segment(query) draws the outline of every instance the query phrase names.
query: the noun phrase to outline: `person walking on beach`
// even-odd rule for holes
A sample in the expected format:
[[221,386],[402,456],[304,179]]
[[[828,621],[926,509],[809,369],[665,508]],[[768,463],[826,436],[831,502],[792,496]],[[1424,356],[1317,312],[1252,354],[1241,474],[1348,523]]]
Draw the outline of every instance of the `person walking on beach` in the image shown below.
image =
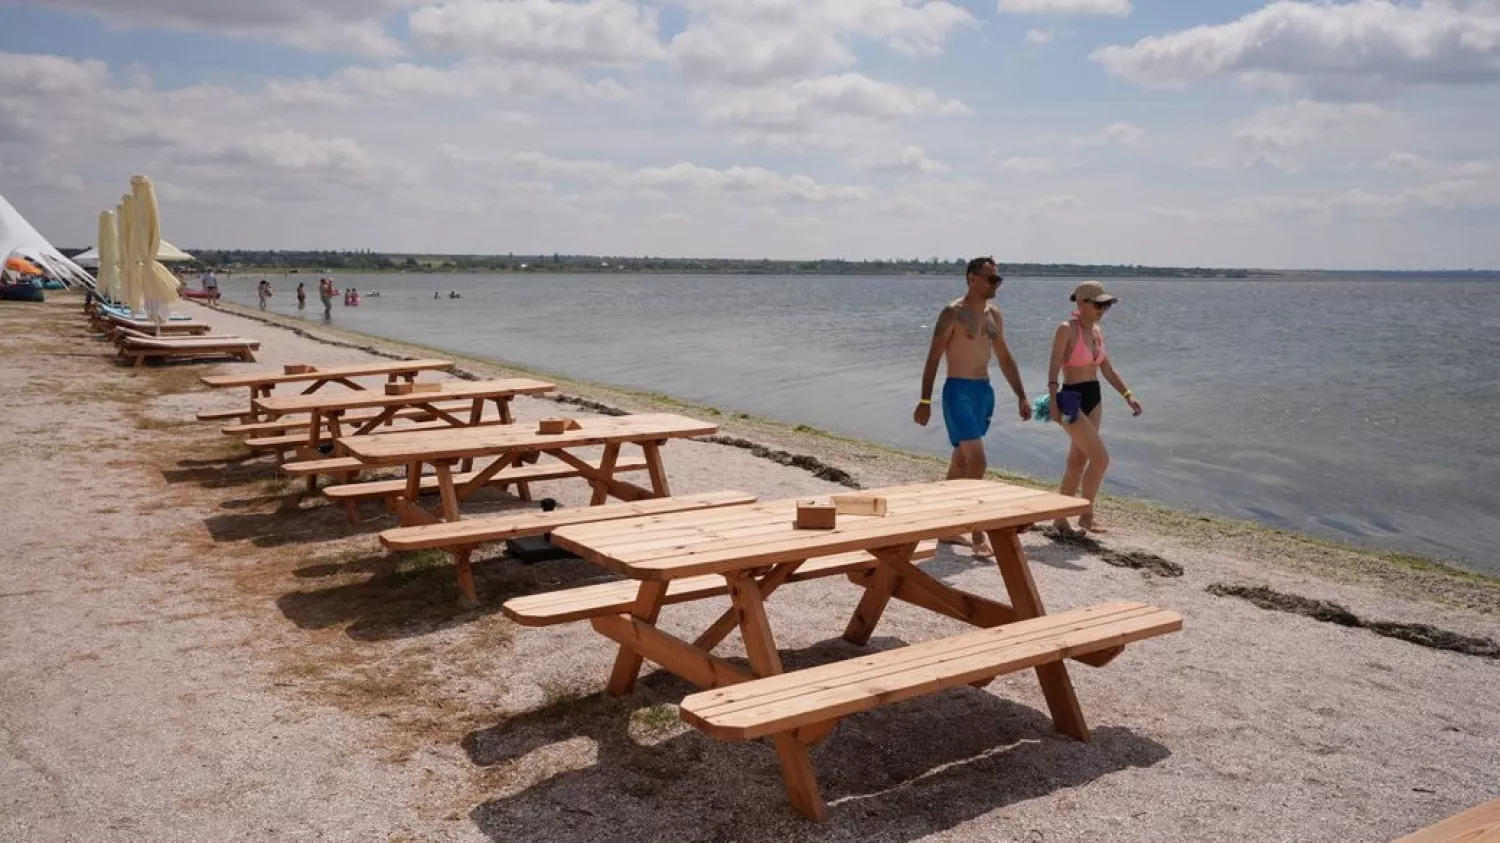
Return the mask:
[[206,295],[207,300],[211,306],[216,306],[220,296],[217,278],[212,270],[207,270],[200,277],[201,286]]
[[[1078,304],[1069,321],[1061,323],[1055,331],[1048,370],[1050,417],[1067,431],[1071,442],[1060,490],[1062,495],[1073,496],[1080,493],[1093,504],[1096,500],[1110,460],[1100,433],[1102,421],[1101,374],[1123,397],[1135,416],[1141,415],[1143,409],[1114,367],[1106,352],[1104,335],[1099,323],[1105,314],[1119,300],[1098,281],[1091,280],[1077,286],[1070,299]],[[1097,523],[1092,510],[1079,518],[1079,527],[1087,532],[1103,533],[1108,531]],[[1074,532],[1066,519],[1058,519],[1053,526],[1064,534]]]
[[336,292],[332,280],[326,276],[319,279],[319,296],[324,309],[324,314],[325,318],[331,318],[331,314],[333,298]]
[[[931,415],[931,397],[939,364],[945,361],[946,375],[942,395],[943,420],[953,449],[947,479],[984,478],[987,467],[983,438],[988,431],[996,398],[988,377],[992,353],[1018,401],[1018,416],[1025,422],[1033,414],[1017,367],[1003,336],[1003,314],[992,303],[1003,280],[992,257],[971,259],[966,268],[967,294],[947,305],[938,316],[922,375],[921,398],[913,416],[916,423],[926,427]],[[988,556],[993,552],[981,531],[973,533],[972,546],[975,555]],[[957,538],[949,540],[961,544],[966,540]]]
[[257,292],[259,303],[259,309],[263,311],[267,309],[267,303],[273,292],[268,280],[261,279],[257,288]]
[[296,292],[297,304],[298,311],[305,309],[306,301],[306,289],[305,282],[299,282]]

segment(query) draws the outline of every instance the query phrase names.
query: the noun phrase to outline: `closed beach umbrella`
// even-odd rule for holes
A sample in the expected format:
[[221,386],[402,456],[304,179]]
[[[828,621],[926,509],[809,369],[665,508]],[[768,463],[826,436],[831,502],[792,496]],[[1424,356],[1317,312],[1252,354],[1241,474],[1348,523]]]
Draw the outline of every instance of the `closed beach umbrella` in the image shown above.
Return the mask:
[[175,276],[156,260],[161,241],[158,207],[152,182],[145,175],[136,175],[131,181],[134,204],[131,236],[140,267],[141,296],[150,319],[160,324],[170,317],[170,305],[180,300],[178,294],[179,285]]
[[117,229],[114,212],[102,211],[99,215],[97,248],[98,256],[98,281],[100,286],[111,301],[118,301],[120,283],[117,242]]
[[123,197],[117,211],[118,258],[120,269],[120,296],[117,302],[130,310],[133,314],[143,306],[132,236],[134,198],[128,194]]

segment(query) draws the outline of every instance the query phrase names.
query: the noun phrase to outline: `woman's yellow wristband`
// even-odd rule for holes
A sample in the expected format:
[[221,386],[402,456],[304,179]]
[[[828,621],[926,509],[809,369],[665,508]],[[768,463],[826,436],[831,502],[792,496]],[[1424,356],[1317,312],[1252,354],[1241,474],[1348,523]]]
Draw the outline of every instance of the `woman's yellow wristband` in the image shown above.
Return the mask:
[[1133,392],[1127,389],[1122,396],[1126,401],[1130,400],[1133,396]]

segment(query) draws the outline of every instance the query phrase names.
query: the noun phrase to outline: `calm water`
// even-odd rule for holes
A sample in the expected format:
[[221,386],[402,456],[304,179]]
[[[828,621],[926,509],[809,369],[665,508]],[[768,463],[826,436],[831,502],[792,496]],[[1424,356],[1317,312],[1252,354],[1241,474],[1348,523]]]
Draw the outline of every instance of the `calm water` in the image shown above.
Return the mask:
[[[1147,410],[1134,419],[1107,387],[1105,433],[1114,459],[1105,486],[1110,492],[1234,516],[1348,542],[1448,558],[1500,573],[1500,381],[1494,363],[1500,319],[1494,304],[1500,285],[1484,281],[1286,279],[1244,281],[1111,280],[1108,286],[1123,299],[1105,321],[1112,358]],[[961,280],[851,277],[343,275],[338,285],[383,292],[356,309],[334,304],[334,325],[601,382],[668,393],[693,401],[941,455],[949,451],[940,417],[924,430],[910,421],[932,323],[941,306],[960,292]],[[1050,331],[1069,313],[1068,295],[1078,279],[1007,278],[997,300],[1007,315],[1007,335],[1032,395],[1043,389]],[[1067,437],[1053,425],[1018,422],[998,371],[999,410],[987,442],[991,463],[1042,478],[1060,475]],[[296,314],[293,291],[299,278],[310,285],[308,319],[322,320],[314,276],[274,276],[273,311]],[[255,275],[220,282],[231,299],[253,305]]]

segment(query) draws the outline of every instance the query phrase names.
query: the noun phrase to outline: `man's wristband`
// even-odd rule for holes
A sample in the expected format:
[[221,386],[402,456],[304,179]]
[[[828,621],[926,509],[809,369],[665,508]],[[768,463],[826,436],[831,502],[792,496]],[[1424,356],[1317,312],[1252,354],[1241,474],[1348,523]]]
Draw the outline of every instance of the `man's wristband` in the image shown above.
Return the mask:
[[919,399],[919,405],[930,405],[933,401],[929,398]]

